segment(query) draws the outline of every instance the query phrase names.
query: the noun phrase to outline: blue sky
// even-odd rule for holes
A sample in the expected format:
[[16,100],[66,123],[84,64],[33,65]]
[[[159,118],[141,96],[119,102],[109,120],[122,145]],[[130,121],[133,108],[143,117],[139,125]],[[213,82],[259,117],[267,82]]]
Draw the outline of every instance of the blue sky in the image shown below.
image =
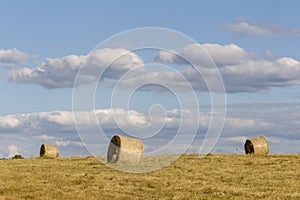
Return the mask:
[[[245,138],[265,135],[270,143],[271,153],[299,153],[300,135],[300,114],[299,109],[300,101],[300,57],[299,53],[300,41],[299,1],[280,2],[268,1],[187,1],[106,1],[62,1],[4,1],[0,7],[0,88],[1,92],[0,127],[0,157],[9,157],[17,152],[28,157],[38,155],[40,144],[50,142],[60,146],[63,156],[90,154],[85,151],[74,127],[72,113],[72,86],[64,84],[63,80],[74,81],[67,66],[47,63],[48,58],[62,59],[67,56],[74,55],[70,60],[89,54],[98,44],[115,34],[131,29],[145,27],[159,27],[171,29],[184,33],[201,44],[215,61],[222,74],[225,86],[228,106],[224,129],[214,151],[218,153],[243,153],[243,146]],[[145,92],[137,92],[129,108],[136,112],[132,114],[141,124],[147,117],[147,112],[153,103],[165,106],[166,117],[172,121],[157,139],[166,141],[178,127],[176,122],[178,104],[173,96],[164,92],[162,93],[153,88]],[[96,106],[100,113],[106,112],[99,117],[108,136],[122,131],[110,121],[100,118],[107,115],[108,120],[112,111],[110,107],[111,87],[107,86],[97,91],[96,97],[97,101]],[[140,59],[139,64],[158,59],[162,63],[178,69],[185,68],[174,57],[155,51],[150,51],[130,53],[128,60]],[[202,104],[201,121],[196,139],[189,152],[197,152],[208,124],[202,121],[209,120],[209,110],[205,106],[210,101],[206,92],[198,88],[197,95]],[[25,68],[31,69],[30,73],[42,66],[51,76],[41,75],[37,78],[24,73]],[[197,47],[192,45],[178,51],[178,55],[190,57]],[[153,144],[159,144],[148,139],[145,143],[150,152],[158,148]],[[107,141],[99,141],[99,145],[105,150]],[[200,117],[193,114],[185,115],[190,119]],[[123,63],[119,70],[126,65],[131,66],[132,63]],[[102,55],[115,53],[112,49]],[[53,79],[57,85],[49,84]],[[135,84],[139,80],[130,80]],[[122,110],[121,117],[127,111]],[[93,128],[92,124],[84,128]],[[162,72],[159,77],[164,79]],[[184,71],[188,77],[189,72]],[[192,62],[200,62],[196,59]]]

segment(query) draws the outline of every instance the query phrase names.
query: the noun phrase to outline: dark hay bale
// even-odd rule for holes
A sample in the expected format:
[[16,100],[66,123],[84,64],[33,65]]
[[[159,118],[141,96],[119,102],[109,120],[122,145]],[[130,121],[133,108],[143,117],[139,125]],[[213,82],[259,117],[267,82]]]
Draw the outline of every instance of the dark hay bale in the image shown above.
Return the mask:
[[107,160],[109,163],[113,163],[120,162],[134,164],[140,163],[143,157],[144,151],[144,146],[141,140],[133,138],[117,135],[115,135],[111,140],[109,146],[107,154]]
[[58,158],[59,156],[59,151],[57,146],[55,145],[46,144],[42,144],[40,150],[40,157],[43,158]]
[[247,139],[245,144],[244,146],[246,155],[247,154],[268,154],[269,152],[269,146],[265,137],[261,136],[258,137],[250,139]]

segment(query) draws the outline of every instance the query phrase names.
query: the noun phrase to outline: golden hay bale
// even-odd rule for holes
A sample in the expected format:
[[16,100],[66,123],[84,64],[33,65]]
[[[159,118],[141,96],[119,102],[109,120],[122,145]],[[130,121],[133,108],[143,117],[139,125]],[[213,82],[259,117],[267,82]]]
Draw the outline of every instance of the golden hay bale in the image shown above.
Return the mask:
[[48,144],[42,144],[40,150],[40,157],[45,158],[57,158],[59,155],[59,151],[57,146]]
[[268,154],[269,152],[269,146],[265,137],[261,136],[254,138],[246,140],[245,146],[244,144],[246,154]]
[[110,163],[114,163],[118,162],[134,164],[140,163],[143,157],[144,151],[144,146],[141,140],[133,138],[118,135],[114,135],[116,136],[113,136],[110,142],[107,154],[107,161]]

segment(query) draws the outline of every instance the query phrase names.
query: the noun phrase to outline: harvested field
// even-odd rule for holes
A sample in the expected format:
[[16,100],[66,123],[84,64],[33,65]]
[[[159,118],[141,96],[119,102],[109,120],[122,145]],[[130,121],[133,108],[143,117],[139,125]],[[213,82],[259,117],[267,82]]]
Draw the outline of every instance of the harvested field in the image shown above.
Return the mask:
[[[197,155],[185,155],[171,165],[158,171],[148,173],[136,174],[121,172],[112,169],[101,163],[93,157],[83,157],[48,159],[32,158],[28,159],[4,160],[0,160],[0,199],[121,199],[259,199],[300,199],[300,154],[296,155],[210,155],[200,160]],[[160,157],[154,157],[151,162],[158,161]]]

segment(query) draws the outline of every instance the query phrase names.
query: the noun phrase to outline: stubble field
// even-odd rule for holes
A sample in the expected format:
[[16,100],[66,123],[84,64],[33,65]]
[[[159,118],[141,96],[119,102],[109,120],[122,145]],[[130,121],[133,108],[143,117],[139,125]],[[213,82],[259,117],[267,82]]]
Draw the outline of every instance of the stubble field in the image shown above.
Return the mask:
[[51,159],[30,158],[26,159],[4,160],[0,160],[0,199],[117,199],[300,199],[300,154],[295,155],[210,155],[201,159],[196,155],[185,155],[169,166],[157,171],[146,173],[127,173],[118,171],[106,166],[93,157],[82,157]]

